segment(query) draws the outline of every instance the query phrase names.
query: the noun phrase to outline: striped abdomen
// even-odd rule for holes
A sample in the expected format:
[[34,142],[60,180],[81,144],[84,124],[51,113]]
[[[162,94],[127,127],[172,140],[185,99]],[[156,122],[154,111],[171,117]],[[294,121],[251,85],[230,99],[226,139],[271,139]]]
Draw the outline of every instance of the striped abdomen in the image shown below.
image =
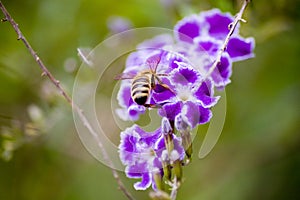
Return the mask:
[[149,96],[151,88],[151,74],[146,73],[142,73],[138,75],[133,79],[133,80],[131,88],[131,95],[133,100],[139,105],[145,105]]

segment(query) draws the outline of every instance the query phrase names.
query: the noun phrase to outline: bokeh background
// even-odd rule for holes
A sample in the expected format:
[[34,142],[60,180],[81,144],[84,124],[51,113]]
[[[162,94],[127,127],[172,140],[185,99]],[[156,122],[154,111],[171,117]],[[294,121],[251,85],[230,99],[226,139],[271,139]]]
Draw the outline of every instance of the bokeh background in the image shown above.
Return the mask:
[[[226,89],[227,99],[227,116],[225,126],[221,137],[213,151],[205,159],[199,160],[195,151],[192,164],[184,168],[185,180],[178,194],[178,199],[199,200],[215,199],[229,200],[252,199],[300,199],[300,61],[300,1],[287,0],[259,1],[254,0],[247,9],[245,15],[248,23],[242,25],[241,30],[243,36],[252,36],[256,38],[255,58],[234,64],[232,82]],[[45,77],[41,77],[41,71],[21,42],[16,40],[16,36],[9,23],[0,23],[0,200],[31,200],[40,199],[47,200],[126,199],[118,189],[109,169],[91,156],[82,145],[74,127],[71,109]],[[176,21],[187,15],[216,7],[235,14],[241,6],[241,0],[187,0],[183,1],[161,0],[146,1],[138,0],[118,1],[114,0],[2,0],[9,11],[43,61],[70,94],[77,70],[81,63],[76,51],[77,47],[92,48],[115,32],[131,27],[142,27],[146,26],[172,28]],[[121,176],[127,187],[137,199],[149,199],[148,192],[134,191],[132,185],[134,181],[126,179],[121,172]],[[196,151],[203,140],[206,126],[201,127],[194,144]],[[126,22],[124,27],[117,26],[120,18]],[[118,131],[113,136],[118,140]]]

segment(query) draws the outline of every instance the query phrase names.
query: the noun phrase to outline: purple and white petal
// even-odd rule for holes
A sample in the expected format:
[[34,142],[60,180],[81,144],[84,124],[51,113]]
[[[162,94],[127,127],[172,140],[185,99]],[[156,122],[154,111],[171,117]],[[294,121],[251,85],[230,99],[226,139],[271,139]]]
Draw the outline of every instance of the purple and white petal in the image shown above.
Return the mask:
[[152,177],[151,173],[142,173],[142,179],[141,181],[134,184],[134,188],[137,190],[145,190],[150,187],[150,186],[152,183]]
[[[191,85],[198,81],[199,81],[200,74],[195,70],[191,69],[193,68],[183,67],[179,67],[181,68],[174,69],[172,74],[170,78],[171,80],[172,85],[179,85],[177,84],[184,85]],[[179,63],[179,65],[181,64],[183,63]]]
[[154,146],[154,145],[158,139],[160,137],[161,133],[160,129],[158,129],[153,132],[147,132],[142,129],[138,126],[137,125],[133,125],[132,127],[126,129],[125,131],[121,132],[121,139],[119,147],[121,161],[125,164],[129,165],[129,164],[133,165],[137,161],[141,162],[142,161],[147,162],[152,159],[151,149],[152,150]]
[[152,96],[153,100],[154,98],[155,103],[160,104],[168,102],[172,102],[176,96],[173,92],[175,88],[174,86],[170,84],[169,80],[166,78],[162,79],[161,79],[164,84],[168,85],[168,87],[172,90],[166,89],[168,88],[163,87],[159,84],[158,83],[153,91]]
[[155,157],[153,161],[153,165],[154,169],[153,168],[154,173],[161,173],[161,169],[163,168],[161,160],[160,161],[158,154],[157,157]]
[[[229,32],[229,28],[228,27],[231,22],[233,22],[234,18],[233,17],[230,13],[223,13],[218,9],[212,9],[212,10],[204,12],[203,12],[199,15],[202,17],[204,17],[204,21],[209,24],[208,35],[212,37],[220,40],[224,40]],[[237,27],[235,33],[237,32],[239,27]]]
[[227,51],[231,58],[233,62],[244,60],[254,57],[254,53],[253,52],[255,45],[255,43],[254,38],[247,38],[245,39],[241,37],[235,36],[230,39],[227,47]]
[[127,83],[123,82],[122,83],[120,86],[119,93],[118,91],[117,98],[118,102],[120,106],[124,108],[128,108],[129,106],[133,104],[133,101],[131,97],[131,91],[130,93],[131,87],[131,85],[128,81]]
[[136,152],[136,148],[135,145],[138,140],[138,138],[134,136],[127,132],[129,130],[127,129],[123,132],[121,132],[121,139],[119,147],[118,146],[120,154],[120,158],[123,164],[127,165],[135,162],[133,152]]
[[225,52],[224,52],[221,58],[221,62],[213,72],[211,75],[211,77],[213,81],[216,88],[221,89],[231,82],[229,78],[231,77],[232,71],[232,62],[229,55]]
[[214,38],[207,36],[201,36],[195,39],[195,43],[197,46],[196,51],[201,52],[205,52],[210,55],[213,56],[215,56],[219,50],[222,44],[223,43],[219,42],[221,41]]
[[164,151],[166,149],[165,144],[164,138],[163,136],[159,138],[156,142],[154,146],[155,152],[157,157],[160,158],[162,155],[162,151]]
[[166,46],[165,49],[166,54],[165,55],[165,61],[164,65],[168,68],[165,71],[165,73],[169,73],[174,69],[179,68],[178,63],[187,61],[187,54],[186,49],[190,46],[183,42],[182,41],[179,45],[177,42],[177,44],[170,46]]
[[218,101],[220,97],[214,97],[214,92],[213,88],[214,86],[211,80],[208,79],[208,80],[204,82],[195,90],[194,95],[199,103],[205,108],[209,108],[215,105]]
[[[172,137],[174,145],[174,151],[176,151],[179,159],[182,160],[184,159],[185,153],[184,149],[182,145],[182,141],[181,138],[177,137],[176,135],[172,134]],[[167,155],[163,155],[166,150],[165,142],[164,137],[162,137],[156,142],[155,146],[155,150],[157,157],[163,159],[161,160],[166,160],[166,158],[162,158],[162,156],[166,156]],[[158,165],[158,163],[155,165],[162,167],[160,163],[160,165]],[[168,161],[171,158],[167,158]],[[175,161],[174,159],[173,161]]]
[[164,117],[163,119],[162,117],[161,127],[161,131],[162,135],[167,135],[173,132],[173,129],[171,125],[169,120],[168,119]]
[[176,102],[174,103],[170,103],[163,105],[162,109],[159,109],[158,113],[162,116],[168,118],[170,120],[174,120],[176,115],[181,112],[181,110],[182,106],[180,102]]
[[183,114],[180,114],[176,116],[175,119],[174,125],[176,129],[180,131],[184,131],[189,129],[189,123],[188,125],[187,120],[186,118],[181,115]]
[[204,124],[210,121],[211,117],[212,117],[212,113],[210,109],[202,107],[203,106],[199,106],[198,109],[200,114],[199,121],[198,123],[200,124]]
[[193,128],[198,124],[200,117],[199,108],[198,110],[198,105],[190,101],[188,101],[183,105],[181,113],[182,116],[191,128]]
[[137,121],[139,118],[140,114],[141,114],[145,113],[146,109],[145,107],[140,105],[135,104],[131,104],[133,105],[129,106],[128,111],[128,115],[129,119],[133,121]]
[[128,19],[124,17],[118,16],[112,16],[108,18],[107,22],[107,26],[111,33],[116,34],[127,30],[132,29],[133,26],[131,21]]
[[149,148],[150,147],[153,148],[156,142],[161,136],[162,135],[161,133],[161,129],[159,128],[157,129],[153,132],[145,132],[144,130],[141,136],[143,140],[143,142],[147,144],[149,147],[146,148]]
[[[182,147],[182,142],[181,138],[176,136],[176,135],[173,134],[174,150],[175,151],[177,152],[179,160],[183,160],[185,156],[185,151],[183,145]],[[173,161],[175,161],[174,159]]]
[[128,128],[121,132],[121,138],[119,147],[120,157],[122,162],[127,165],[135,163],[137,158],[139,155],[135,153],[143,152],[141,151],[145,150],[141,147],[141,143],[144,143],[145,148],[146,149],[150,148],[147,146],[150,146],[143,141],[142,140],[141,135],[146,134],[140,127],[134,124],[134,125]]
[[174,34],[177,41],[182,41],[190,43],[193,43],[193,39],[199,36],[201,31],[201,22],[199,16],[195,15],[190,15],[192,16],[186,17],[177,23],[174,28]]
[[127,166],[125,172],[125,173],[128,178],[132,178],[137,179],[142,177],[142,174],[140,173],[138,173],[132,169],[136,169],[133,167],[137,167],[133,165],[131,166]]
[[145,162],[141,163],[137,163],[127,166],[125,169],[126,176],[129,178],[142,178],[142,173],[146,173],[147,171],[146,172],[147,167],[147,163]]

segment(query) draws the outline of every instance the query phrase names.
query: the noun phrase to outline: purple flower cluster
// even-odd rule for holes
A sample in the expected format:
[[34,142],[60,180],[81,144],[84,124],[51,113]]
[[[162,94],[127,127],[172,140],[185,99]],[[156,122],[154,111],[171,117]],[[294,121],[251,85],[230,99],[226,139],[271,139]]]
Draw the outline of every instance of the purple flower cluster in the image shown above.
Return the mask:
[[185,155],[184,150],[181,144],[181,139],[173,134],[171,139],[173,140],[174,147],[170,153],[170,157],[168,154],[165,142],[165,128],[159,128],[153,132],[147,132],[143,130],[137,125],[133,125],[132,127],[128,128],[123,132],[121,134],[121,143],[119,147],[120,151],[120,157],[123,164],[127,166],[125,170],[127,177],[132,178],[141,178],[142,180],[134,185],[135,189],[139,190],[143,190],[147,188],[152,184],[152,188],[156,191],[155,177],[161,177],[163,173],[163,163],[172,163],[178,160],[183,160]]
[[[138,51],[131,53],[127,60],[124,73],[133,75],[133,77],[144,70],[149,70],[149,63],[155,63],[158,59],[156,73],[159,79],[165,86],[157,81],[155,86],[150,92],[147,104],[152,105],[157,105],[158,113],[162,118],[162,126],[155,131],[148,133],[135,124],[121,133],[121,142],[119,147],[121,160],[126,167],[126,175],[130,178],[141,178],[142,180],[134,185],[135,189],[143,190],[152,185],[155,190],[159,185],[159,180],[163,179],[180,178],[180,173],[170,172],[170,168],[175,168],[175,163],[182,162],[187,157],[191,156],[187,151],[191,144],[190,139],[190,130],[201,124],[209,122],[212,116],[211,109],[218,101],[219,97],[214,95],[214,88],[222,89],[229,83],[232,72],[232,63],[253,57],[254,38],[244,38],[240,36],[237,27],[229,40],[226,50],[222,55],[220,64],[212,71],[211,67],[229,32],[228,26],[235,19],[229,13],[221,13],[218,8],[198,14],[186,17],[175,25],[174,35],[161,35],[143,42],[137,47]],[[132,80],[122,80],[118,96],[118,101],[121,108],[115,110],[121,119],[135,121],[147,110],[146,106],[136,104],[131,95]]]

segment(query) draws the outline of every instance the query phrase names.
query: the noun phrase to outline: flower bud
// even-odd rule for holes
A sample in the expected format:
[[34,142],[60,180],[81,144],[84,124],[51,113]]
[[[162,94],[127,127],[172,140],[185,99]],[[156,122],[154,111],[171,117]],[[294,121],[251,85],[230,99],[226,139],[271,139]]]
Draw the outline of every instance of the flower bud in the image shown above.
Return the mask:
[[173,130],[169,121],[165,116],[164,118],[162,118],[161,132],[165,135],[167,135],[173,132],[171,131]]

